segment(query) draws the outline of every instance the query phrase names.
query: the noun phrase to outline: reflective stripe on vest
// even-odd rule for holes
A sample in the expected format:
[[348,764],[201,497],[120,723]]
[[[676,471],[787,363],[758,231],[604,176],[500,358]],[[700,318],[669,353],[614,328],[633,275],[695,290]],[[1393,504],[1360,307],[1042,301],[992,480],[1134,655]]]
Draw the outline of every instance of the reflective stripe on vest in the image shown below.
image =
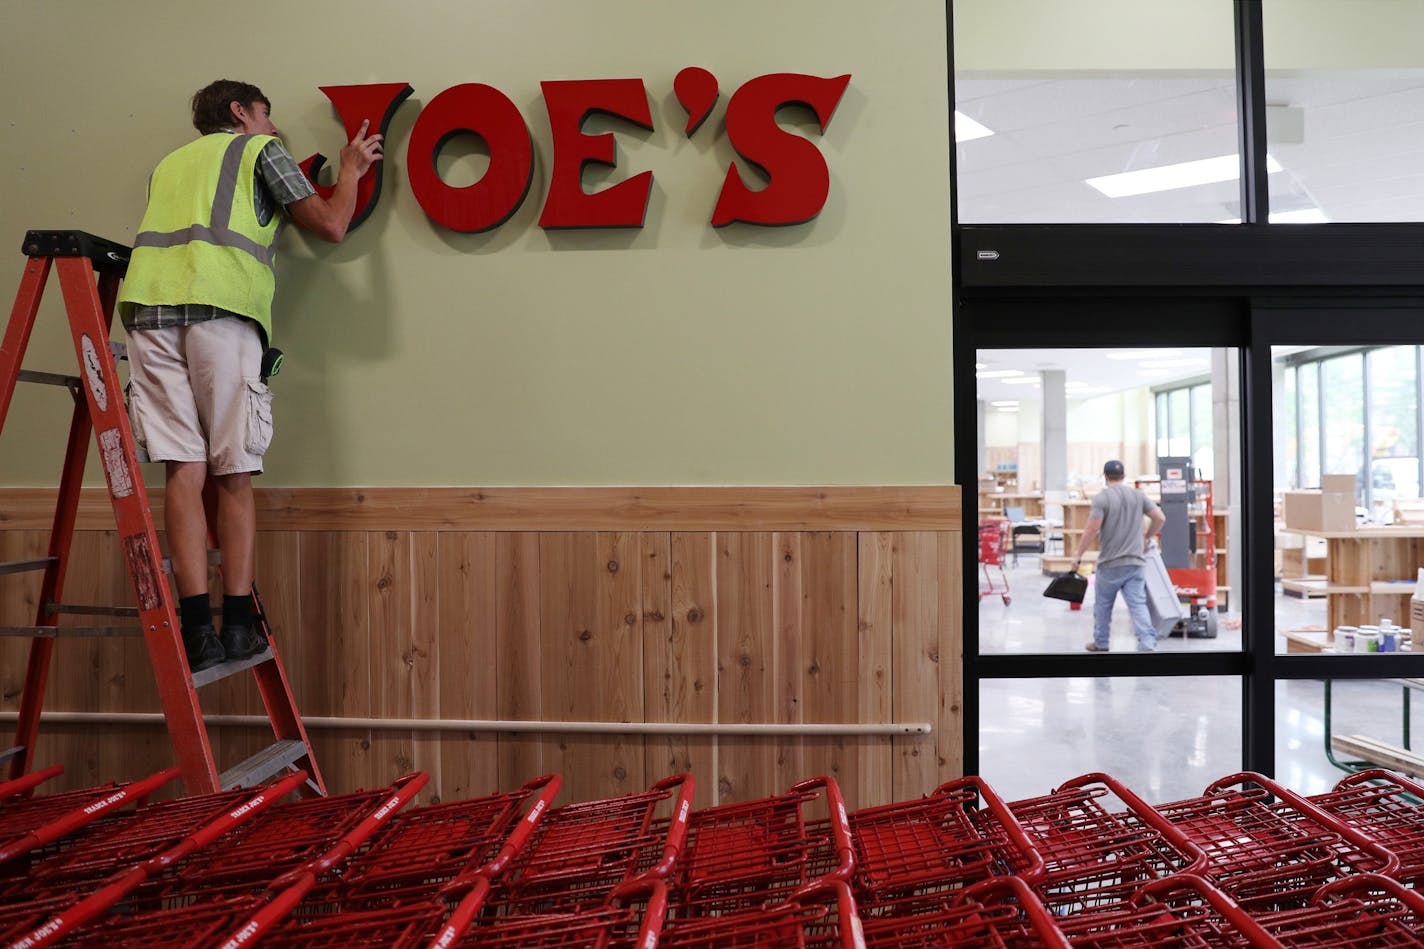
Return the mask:
[[236,135],[224,151],[209,226],[198,225],[167,232],[146,231],[138,233],[134,240],[134,247],[170,248],[197,241],[240,250],[252,256],[269,269],[275,270],[275,230],[272,246],[264,246],[251,238],[230,228],[231,212],[237,189],[239,173],[245,148],[251,135]]

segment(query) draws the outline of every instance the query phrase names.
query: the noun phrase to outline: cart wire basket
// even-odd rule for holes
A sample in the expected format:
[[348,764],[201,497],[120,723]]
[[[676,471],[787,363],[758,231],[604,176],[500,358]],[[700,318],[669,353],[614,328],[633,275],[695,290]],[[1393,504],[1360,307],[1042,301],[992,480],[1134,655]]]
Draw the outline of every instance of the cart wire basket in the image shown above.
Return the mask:
[[1363,872],[1395,873],[1401,864],[1394,854],[1359,830],[1267,777],[1253,773],[1237,773],[1210,784],[1201,797],[1160,805],[1158,810],[1206,853],[1208,865],[1201,873],[1254,914],[1305,906],[1320,887],[1343,877]]
[[1069,946],[1051,915],[1028,884],[1016,877],[995,877],[974,884],[913,915],[891,915],[862,921],[866,949],[1021,949],[1065,949]]
[[1393,878],[1412,887],[1424,885],[1424,802],[1424,785],[1395,773],[1379,769],[1371,769],[1355,773],[1339,781],[1333,791],[1308,798],[1325,811],[1356,828],[1387,848],[1399,858],[1401,866]]
[[855,884],[859,906],[866,915],[913,912],[914,903],[925,900],[933,911],[940,909],[944,897],[979,881],[998,876],[1017,876],[1033,884],[1041,881],[1045,872],[1044,860],[1006,804],[986,781],[974,775],[943,784],[925,798],[855,811],[849,817],[856,858]]

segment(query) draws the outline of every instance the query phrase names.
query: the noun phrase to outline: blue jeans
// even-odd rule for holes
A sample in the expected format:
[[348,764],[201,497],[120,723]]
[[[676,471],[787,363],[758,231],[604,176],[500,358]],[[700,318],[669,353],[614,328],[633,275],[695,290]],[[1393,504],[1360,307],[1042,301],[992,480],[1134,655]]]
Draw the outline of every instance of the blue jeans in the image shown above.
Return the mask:
[[1156,631],[1152,625],[1147,604],[1145,584],[1145,568],[1141,566],[1125,565],[1100,569],[1095,572],[1094,642],[1101,651],[1109,648],[1111,617],[1117,594],[1121,592],[1128,609],[1137,638],[1139,651],[1150,651],[1156,649]]

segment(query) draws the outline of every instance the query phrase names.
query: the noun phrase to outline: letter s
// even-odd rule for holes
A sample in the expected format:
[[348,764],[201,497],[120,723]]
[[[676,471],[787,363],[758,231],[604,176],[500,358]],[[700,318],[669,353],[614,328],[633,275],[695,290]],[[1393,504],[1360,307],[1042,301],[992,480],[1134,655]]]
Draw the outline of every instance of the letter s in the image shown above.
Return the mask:
[[831,78],[787,73],[766,75],[747,81],[729,100],[725,122],[729,138],[736,152],[746,161],[762,169],[771,180],[763,190],[753,191],[744,184],[735,164],[730,166],[712,216],[712,226],[720,227],[735,221],[764,225],[789,225],[803,223],[819,215],[829,191],[829,173],[824,159],[816,145],[801,136],[784,131],[776,124],[775,113],[785,105],[802,104],[813,110],[823,133],[828,125],[850,79],[849,74]]

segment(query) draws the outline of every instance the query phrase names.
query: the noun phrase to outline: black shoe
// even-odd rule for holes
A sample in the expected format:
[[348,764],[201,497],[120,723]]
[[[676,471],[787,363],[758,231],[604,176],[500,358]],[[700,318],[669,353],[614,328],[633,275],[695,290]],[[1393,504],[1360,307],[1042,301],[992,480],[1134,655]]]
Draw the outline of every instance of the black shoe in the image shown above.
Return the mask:
[[182,636],[190,672],[198,672],[212,667],[224,661],[225,652],[212,625],[206,624],[191,630],[184,630]]
[[226,657],[230,661],[246,659],[263,652],[267,646],[261,634],[256,633],[251,625],[230,625],[224,624],[218,638]]

